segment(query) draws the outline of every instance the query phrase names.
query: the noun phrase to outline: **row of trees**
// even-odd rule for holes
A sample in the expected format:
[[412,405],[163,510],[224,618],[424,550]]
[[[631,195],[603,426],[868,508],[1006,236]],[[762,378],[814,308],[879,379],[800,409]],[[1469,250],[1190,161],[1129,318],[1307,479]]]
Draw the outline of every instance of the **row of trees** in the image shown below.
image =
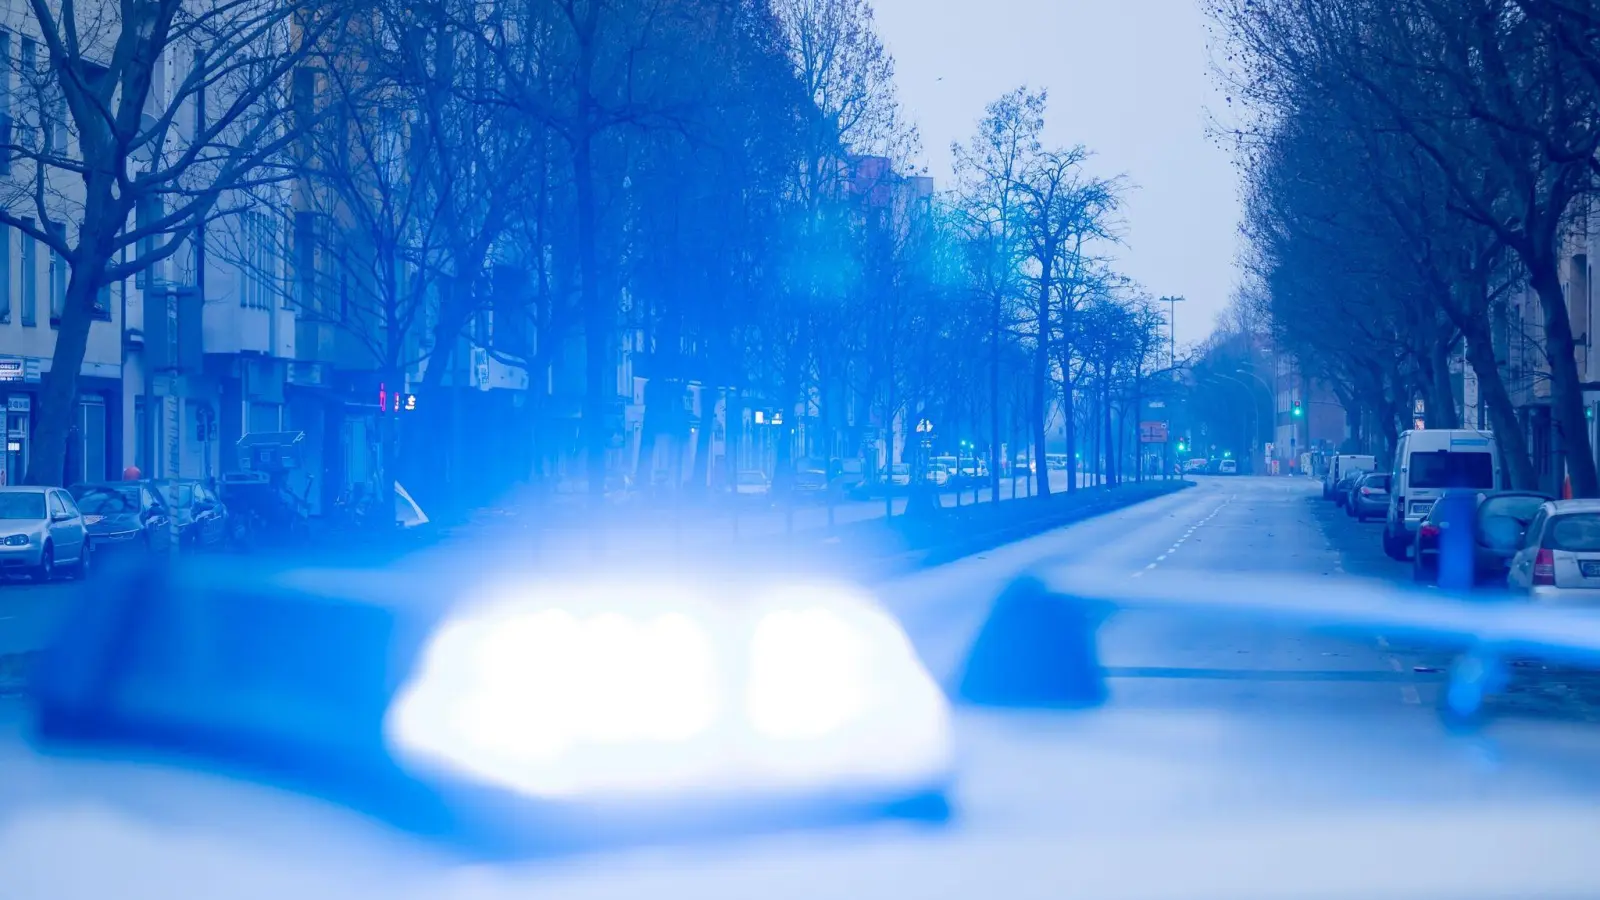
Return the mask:
[[[1459,407],[1452,383],[1451,360],[1465,355],[1515,486],[1533,487],[1536,471],[1508,382],[1510,337],[1530,338],[1538,349],[1537,369],[1548,382],[1551,418],[1575,496],[1600,495],[1585,415],[1574,331],[1560,268],[1585,226],[1600,145],[1600,3],[1574,0],[1215,0],[1210,9],[1226,54],[1221,72],[1243,120],[1235,135],[1245,180],[1246,299],[1268,314],[1277,346],[1292,352],[1311,375],[1332,384],[1349,410],[1375,423],[1390,446],[1421,398],[1429,427],[1456,427]],[[1523,335],[1511,304],[1530,292],[1542,315],[1532,335]]]
[[[1124,439],[1112,409],[1135,409],[1159,341],[1160,316],[1108,267],[1123,183],[1085,174],[1085,150],[1041,145],[1045,96],[1020,90],[996,102],[958,158],[961,186],[947,199],[904,177],[918,144],[894,97],[893,62],[875,32],[869,0],[429,0],[299,4],[290,0],[135,0],[63,6],[30,0],[32,36],[1,48],[13,72],[4,97],[13,117],[0,142],[12,160],[0,200],[0,222],[45,243],[71,270],[50,375],[41,399],[31,481],[58,480],[91,322],[102,313],[104,289],[156,270],[172,280],[204,279],[208,254],[234,264],[255,301],[337,329],[364,348],[364,366],[392,385],[421,367],[424,390],[441,385],[469,347],[540,374],[561,359],[582,360],[582,442],[593,493],[604,491],[619,352],[631,352],[648,383],[639,465],[662,435],[683,433],[681,385],[711,385],[727,404],[728,446],[737,446],[741,406],[753,396],[778,409],[816,408],[825,433],[867,406],[879,422],[932,414],[955,429],[987,425],[990,447],[1028,435],[1044,472],[1045,428],[1057,409],[1089,428],[1106,460]],[[706,484],[712,428],[700,428],[694,482]],[[530,423],[550,400],[536,375]],[[391,478],[399,441],[385,434],[385,474]]]

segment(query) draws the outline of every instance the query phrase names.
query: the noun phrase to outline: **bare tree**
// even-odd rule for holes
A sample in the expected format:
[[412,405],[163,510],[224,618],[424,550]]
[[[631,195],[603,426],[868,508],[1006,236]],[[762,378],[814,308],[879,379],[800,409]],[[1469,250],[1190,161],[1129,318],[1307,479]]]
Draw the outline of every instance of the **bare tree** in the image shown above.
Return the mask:
[[0,222],[40,242],[65,261],[71,272],[54,316],[59,322],[50,375],[44,386],[28,481],[55,484],[62,479],[68,432],[77,401],[78,379],[102,287],[144,274],[179,251],[205,219],[226,214],[232,193],[280,177],[285,154],[307,122],[293,116],[287,89],[290,75],[303,61],[335,51],[336,23],[355,12],[354,8],[260,0],[146,0],[63,5],[33,0],[7,75],[14,75],[10,131],[0,136],[10,175],[0,192]]

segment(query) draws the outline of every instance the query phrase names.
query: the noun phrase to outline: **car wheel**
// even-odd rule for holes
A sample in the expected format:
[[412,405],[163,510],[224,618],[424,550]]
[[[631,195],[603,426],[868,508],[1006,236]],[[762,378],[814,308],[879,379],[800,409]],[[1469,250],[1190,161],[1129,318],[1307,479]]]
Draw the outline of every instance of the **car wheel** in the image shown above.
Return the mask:
[[1432,582],[1431,574],[1418,558],[1414,554],[1412,570],[1412,577],[1414,582],[1420,584],[1428,584]]
[[86,539],[81,548],[79,557],[72,570],[72,576],[78,580],[86,580],[91,572],[92,546]]
[[46,543],[41,552],[40,561],[34,572],[34,579],[39,582],[49,582],[55,579],[55,570],[52,545]]
[[1386,555],[1398,561],[1404,561],[1406,558],[1406,553],[1404,547],[1392,536],[1388,525],[1386,525],[1382,536],[1383,549]]
[[1363,514],[1358,513],[1354,515],[1358,522],[1363,523],[1367,522],[1369,517]]

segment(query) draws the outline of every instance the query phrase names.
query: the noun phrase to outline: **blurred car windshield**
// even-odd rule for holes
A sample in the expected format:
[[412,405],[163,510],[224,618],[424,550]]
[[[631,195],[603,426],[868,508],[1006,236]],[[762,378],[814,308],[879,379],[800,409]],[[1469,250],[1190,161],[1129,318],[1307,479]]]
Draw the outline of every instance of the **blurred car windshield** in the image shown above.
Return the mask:
[[1571,552],[1600,552],[1600,513],[1584,513],[1582,514],[1569,514],[1556,517],[1551,524],[1547,545],[1550,549]]
[[1494,485],[1492,459],[1489,453],[1456,453],[1444,451],[1412,453],[1410,457],[1410,485],[1415,488],[1463,488],[1492,489]]
[[1514,496],[1490,497],[1485,501],[1479,511],[1480,520],[1495,516],[1511,518],[1525,525],[1531,522],[1535,515],[1547,498],[1535,495],[1516,495]]
[[1377,491],[1388,491],[1390,486],[1390,480],[1391,476],[1388,474],[1375,474],[1367,477],[1362,481],[1362,486]]
[[43,493],[31,492],[0,492],[0,519],[9,520],[30,520],[43,519],[45,515],[45,499]]
[[138,487],[87,486],[75,486],[71,492],[82,513],[94,515],[116,515],[140,512],[141,507]]
[[763,485],[768,482],[763,472],[755,471],[745,471],[738,474],[738,483],[741,485]]

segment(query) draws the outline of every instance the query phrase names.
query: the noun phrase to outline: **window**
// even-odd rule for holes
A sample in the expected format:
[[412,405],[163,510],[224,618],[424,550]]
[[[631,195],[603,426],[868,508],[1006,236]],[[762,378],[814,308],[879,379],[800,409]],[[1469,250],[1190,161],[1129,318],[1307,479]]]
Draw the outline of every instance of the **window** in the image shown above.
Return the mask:
[[142,471],[149,471],[149,452],[151,445],[151,439],[148,415],[144,396],[135,397],[134,407],[135,433],[134,465]]
[[302,310],[315,311],[316,239],[317,233],[315,212],[300,211],[295,213],[294,230],[294,247],[297,288],[297,300]]
[[[25,85],[20,80],[37,81],[37,45],[32,38],[22,37],[20,43],[20,56],[18,69],[19,75],[19,88],[27,89]],[[34,142],[28,138],[18,138],[16,143],[32,147]]]
[[[37,241],[32,235],[24,231],[20,233],[21,244],[20,253],[21,279],[21,317],[23,326],[36,326],[37,288]],[[32,219],[23,219],[25,227],[33,227],[34,223]]]
[[81,514],[71,496],[67,492],[58,491],[56,494],[66,512],[73,517],[79,517]]
[[[51,247],[49,259],[48,282],[51,324],[58,326],[64,313],[69,275],[69,267],[65,258]],[[50,223],[48,227],[52,235],[59,241],[65,242],[65,225],[60,223]]]
[[242,236],[245,242],[240,278],[241,306],[254,309],[272,309],[276,280],[276,228],[273,218],[267,214],[252,212],[243,215],[240,220]]
[[1553,550],[1572,552],[1600,552],[1600,514],[1592,513],[1579,513],[1556,516],[1550,520],[1549,533],[1544,546]]
[[[12,96],[10,77],[12,66],[11,34],[0,30],[0,148],[9,147],[13,141],[13,123]],[[12,153],[8,150],[0,149],[0,176],[10,174]]]
[[[11,319],[11,276],[12,272],[11,257],[11,228],[0,224],[0,324],[9,323]],[[4,81],[4,73],[0,71],[0,81]]]
[[48,500],[49,512],[52,518],[66,515],[66,509],[61,500],[59,492],[51,490],[48,494]]
[[27,492],[0,492],[0,520],[42,520],[45,516],[45,501],[43,493]]
[[[141,232],[148,228],[154,228],[164,215],[161,197],[152,194],[141,197],[138,201],[135,216],[135,229]],[[137,240],[136,259],[143,262],[159,248],[158,239],[159,233],[153,232],[142,236]],[[154,265],[147,265],[136,275],[136,286],[143,290],[152,287]]]
[[1487,453],[1434,451],[1413,453],[1410,458],[1410,485],[1414,488],[1469,488],[1489,490],[1495,487],[1491,455]]

